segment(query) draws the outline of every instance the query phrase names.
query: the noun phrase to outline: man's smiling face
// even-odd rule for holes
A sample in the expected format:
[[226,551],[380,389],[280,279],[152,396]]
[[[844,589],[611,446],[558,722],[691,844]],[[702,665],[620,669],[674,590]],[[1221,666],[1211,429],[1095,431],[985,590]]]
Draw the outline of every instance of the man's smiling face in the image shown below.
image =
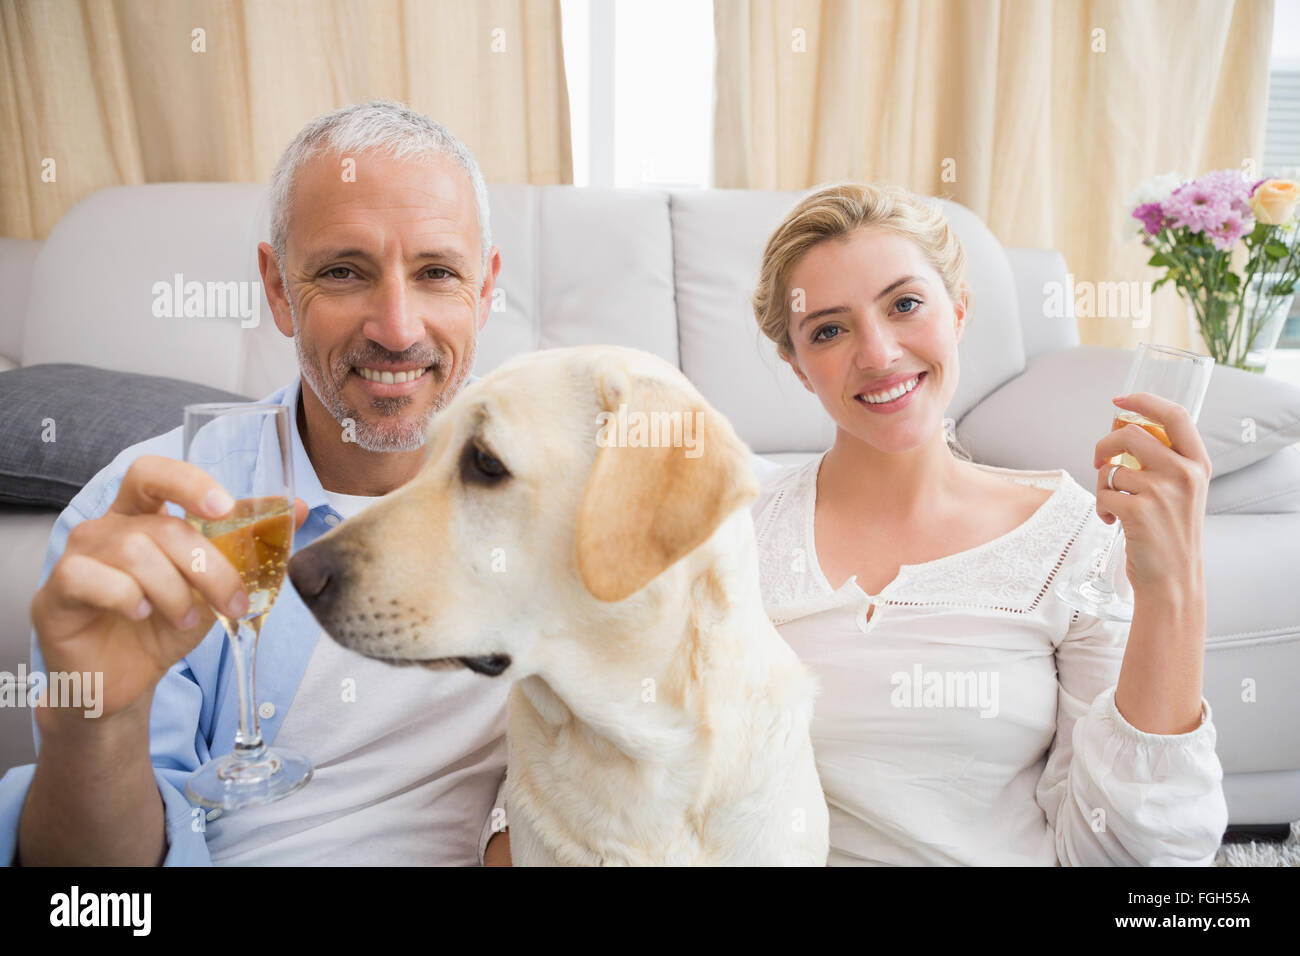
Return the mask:
[[498,258],[494,249],[485,275],[473,189],[468,174],[449,157],[402,161],[372,152],[356,156],[355,181],[344,180],[341,156],[327,152],[304,163],[295,175],[284,272],[290,316],[275,316],[280,331],[294,335],[302,377],[336,422],[354,421],[356,445],[370,451],[406,451],[422,445],[430,418],[458,392],[473,366],[477,332],[487,317]]

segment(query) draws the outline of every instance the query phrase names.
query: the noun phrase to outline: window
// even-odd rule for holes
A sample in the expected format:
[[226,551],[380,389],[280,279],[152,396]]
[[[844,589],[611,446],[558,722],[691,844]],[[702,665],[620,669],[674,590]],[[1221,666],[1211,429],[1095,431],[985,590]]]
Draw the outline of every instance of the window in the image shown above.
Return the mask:
[[706,187],[712,184],[712,133],[714,44],[712,4],[698,0],[561,0],[565,68],[568,79],[576,185],[658,188]]
[[[1262,175],[1277,175],[1300,176],[1300,0],[1276,0],[1274,11],[1274,25]],[[1281,348],[1300,348],[1300,295],[1296,295],[1278,344]]]
[[1266,175],[1289,170],[1295,173],[1300,165],[1300,0],[1277,0],[1275,7],[1265,144],[1262,172]]

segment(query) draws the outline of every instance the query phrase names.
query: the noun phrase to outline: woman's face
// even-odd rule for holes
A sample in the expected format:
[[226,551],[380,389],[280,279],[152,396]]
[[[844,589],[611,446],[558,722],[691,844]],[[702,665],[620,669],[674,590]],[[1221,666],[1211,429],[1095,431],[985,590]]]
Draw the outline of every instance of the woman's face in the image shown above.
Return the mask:
[[965,290],[956,306],[947,295],[939,276],[913,241],[887,229],[866,226],[844,239],[821,242],[804,255],[792,272],[789,280],[790,334],[795,354],[787,359],[807,389],[815,394],[842,430],[886,453],[904,453],[932,440],[958,383],[958,344],[965,320]]

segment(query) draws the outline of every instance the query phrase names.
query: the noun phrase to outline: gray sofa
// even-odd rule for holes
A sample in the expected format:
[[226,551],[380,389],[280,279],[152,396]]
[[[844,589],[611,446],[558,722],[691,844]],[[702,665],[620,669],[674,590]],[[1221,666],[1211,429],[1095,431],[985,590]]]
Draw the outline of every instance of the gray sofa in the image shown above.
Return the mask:
[[[794,194],[721,190],[662,192],[498,185],[490,188],[494,238],[504,254],[499,297],[481,338],[476,371],[482,374],[510,356],[538,348],[609,341],[645,349],[678,364],[757,452],[778,462],[802,460],[830,446],[834,426],[758,333],[747,304],[765,237],[796,198]],[[276,330],[257,286],[256,243],[269,235],[264,187],[238,184],[164,184],[106,189],[71,208],[44,242],[0,239],[0,369],[62,361],[180,379],[259,398],[289,380],[297,370],[293,345]],[[1201,423],[1215,459],[1204,544],[1210,608],[1205,691],[1213,709],[1232,824],[1269,824],[1300,820],[1300,600],[1293,573],[1300,561],[1300,391],[1272,382],[1246,383],[1218,371]],[[1052,250],[1004,248],[970,210],[945,203],[969,254],[976,312],[961,347],[960,385],[950,410],[958,437],[978,461],[1012,467],[1067,468],[1085,488],[1095,487],[1090,450],[1109,424],[1109,396],[1118,392],[1129,355],[1117,350],[1080,348],[1073,316],[1048,307],[1050,283],[1067,283],[1066,262]],[[29,608],[55,510],[0,505],[0,671],[13,671],[29,656]],[[173,283],[178,275],[191,282],[253,282],[262,309],[258,324],[236,316],[156,316],[156,283]],[[34,759],[28,710],[0,708],[0,771]],[[1250,415],[1260,431],[1247,443],[1226,432]]]

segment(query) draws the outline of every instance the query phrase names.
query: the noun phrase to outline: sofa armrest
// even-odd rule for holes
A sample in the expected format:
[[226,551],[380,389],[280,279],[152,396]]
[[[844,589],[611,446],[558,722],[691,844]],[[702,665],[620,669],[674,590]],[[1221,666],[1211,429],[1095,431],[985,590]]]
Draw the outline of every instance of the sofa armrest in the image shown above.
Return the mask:
[[0,298],[0,359],[7,359],[8,363],[0,371],[21,365],[24,328],[35,260],[42,246],[42,241],[0,238]]
[[1300,644],[1300,602],[1296,598],[1294,570],[1300,563],[1300,514],[1226,514],[1206,516],[1203,549],[1208,609],[1207,645],[1211,648],[1241,642],[1258,643],[1269,638],[1285,638]]
[[1208,515],[1225,514],[1300,514],[1300,445],[1292,445],[1284,448],[1257,462],[1222,476],[1212,476],[1208,491],[1206,511]]
[[1229,774],[1292,771],[1300,767],[1300,697],[1291,691],[1300,679],[1300,601],[1296,600],[1295,569],[1300,563],[1300,514],[1214,514],[1206,518],[1203,554],[1207,602],[1207,628],[1204,693],[1212,708],[1224,770]]
[[[31,644],[32,628],[29,609],[37,588],[51,531],[60,514],[57,509],[31,508],[0,504],[0,536],[6,544],[0,551],[0,671],[16,675],[21,667],[25,670],[31,667]],[[31,709],[23,707],[0,707],[0,776],[12,767],[33,761],[35,757]]]

